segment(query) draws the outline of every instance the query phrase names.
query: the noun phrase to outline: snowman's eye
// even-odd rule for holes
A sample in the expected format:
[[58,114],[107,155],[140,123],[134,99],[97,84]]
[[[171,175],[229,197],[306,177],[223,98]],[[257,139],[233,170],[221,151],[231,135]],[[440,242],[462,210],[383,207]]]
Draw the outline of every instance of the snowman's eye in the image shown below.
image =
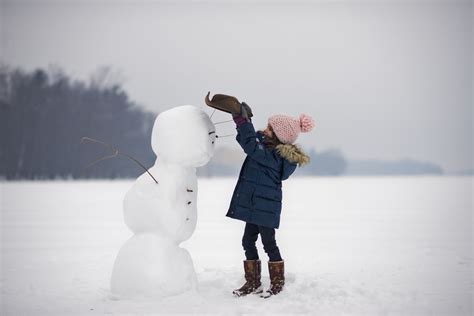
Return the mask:
[[211,137],[211,141],[213,145],[215,143],[215,139],[218,138],[217,133],[216,135],[215,131],[212,131],[207,134],[212,135],[215,137]]

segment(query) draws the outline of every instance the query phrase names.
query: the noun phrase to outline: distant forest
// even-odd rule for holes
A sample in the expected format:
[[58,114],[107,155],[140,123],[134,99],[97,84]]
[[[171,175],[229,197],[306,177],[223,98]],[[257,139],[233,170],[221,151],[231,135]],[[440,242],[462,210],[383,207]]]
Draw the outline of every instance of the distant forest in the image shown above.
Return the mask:
[[[102,67],[93,74],[88,82],[70,79],[59,67],[47,70],[38,69],[30,72],[0,64],[0,179],[45,179],[68,178],[76,179],[99,178],[135,178],[144,172],[142,168],[130,160],[120,155],[114,158],[101,161],[88,168],[87,166],[101,157],[110,156],[114,151],[99,144],[91,142],[80,143],[83,137],[90,137],[112,145],[121,151],[134,157],[146,167],[153,166],[156,157],[151,148],[151,132],[157,113],[148,112],[142,107],[130,100],[110,68]],[[319,175],[330,176],[345,175],[424,174],[439,174],[444,173],[439,166],[429,163],[405,160],[391,162],[371,160],[347,161],[340,150],[332,149],[317,152],[312,148],[308,153],[312,162],[307,166],[297,169],[296,175]],[[217,147],[215,155],[209,164],[198,169],[198,176],[237,176],[244,156],[238,145],[234,147]]]
[[147,166],[152,165],[155,158],[150,142],[151,130],[156,114],[145,111],[130,100],[119,84],[112,81],[110,68],[101,68],[93,75],[88,83],[71,79],[59,69],[45,71],[40,69],[28,72],[2,65],[0,69],[0,176],[9,179],[93,178],[108,178],[135,177],[144,172],[139,166],[121,156],[97,164],[84,170],[89,163],[102,156],[111,155],[112,151],[98,144],[88,142],[81,144],[81,138],[85,136],[95,138],[114,145],[132,155]]
[[[41,69],[29,72],[3,65],[0,69],[0,140],[1,144],[0,159],[0,177],[8,179],[105,178],[134,178],[145,171],[136,164],[122,156],[100,162],[88,168],[88,164],[101,157],[110,155],[114,152],[99,144],[89,142],[81,143],[82,137],[90,137],[103,141],[132,156],[148,167],[152,166],[156,157],[150,145],[152,127],[157,114],[148,112],[130,100],[127,94],[112,76],[111,68],[101,68],[91,78],[89,82],[73,80],[58,68],[46,71]],[[319,174],[336,175],[344,173],[346,163],[341,153],[337,151],[327,151],[318,155],[311,150],[312,164],[302,170],[302,174]],[[242,162],[213,161],[198,171],[200,176],[216,176],[237,175]],[[218,148],[216,154],[227,149]]]

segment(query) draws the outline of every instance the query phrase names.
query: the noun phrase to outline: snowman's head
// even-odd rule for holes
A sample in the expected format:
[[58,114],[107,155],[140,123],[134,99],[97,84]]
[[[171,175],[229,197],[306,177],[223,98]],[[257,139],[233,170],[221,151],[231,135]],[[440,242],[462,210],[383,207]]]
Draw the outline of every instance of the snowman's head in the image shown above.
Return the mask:
[[184,105],[170,109],[159,114],[155,121],[153,128],[151,142],[153,150],[159,159],[165,162],[172,162],[187,167],[198,167],[207,164],[213,155],[214,151],[216,137],[214,125],[207,114],[196,106],[188,105]]

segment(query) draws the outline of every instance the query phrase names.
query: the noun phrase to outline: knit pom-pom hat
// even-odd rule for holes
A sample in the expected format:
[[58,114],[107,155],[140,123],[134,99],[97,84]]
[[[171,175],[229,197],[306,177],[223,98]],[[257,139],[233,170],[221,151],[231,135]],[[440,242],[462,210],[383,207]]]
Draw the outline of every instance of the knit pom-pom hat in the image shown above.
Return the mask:
[[291,144],[295,142],[300,132],[307,132],[311,131],[315,127],[315,123],[312,117],[306,114],[301,114],[299,118],[295,118],[285,115],[279,114],[271,116],[268,120],[268,123],[279,140],[283,143],[287,144]]

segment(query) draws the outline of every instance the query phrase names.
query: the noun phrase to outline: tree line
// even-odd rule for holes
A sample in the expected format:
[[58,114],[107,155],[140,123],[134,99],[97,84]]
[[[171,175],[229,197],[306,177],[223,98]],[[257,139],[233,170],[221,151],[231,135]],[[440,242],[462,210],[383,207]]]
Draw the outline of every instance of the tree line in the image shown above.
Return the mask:
[[[306,152],[310,158],[310,163],[304,167],[296,169],[295,175],[304,176],[338,176],[344,174],[347,168],[347,163],[346,159],[341,151],[337,149],[330,149],[322,151],[316,151],[314,148]],[[198,175],[207,177],[216,176],[230,176],[235,177],[239,175],[240,168],[244,158],[244,154],[236,142],[234,150],[228,147],[217,148],[213,159],[206,165],[198,169]]]
[[[0,179],[44,179],[67,178],[77,179],[98,178],[135,178],[145,171],[139,166],[122,155],[100,162],[86,168],[90,163],[114,153],[110,148],[88,141],[81,143],[82,137],[89,137],[103,141],[134,157],[146,167],[152,166],[156,158],[151,147],[151,132],[157,113],[148,112],[131,100],[109,68],[105,67],[99,68],[89,81],[73,80],[59,68],[39,69],[28,71],[0,64]],[[331,176],[347,174],[361,175],[414,174],[443,174],[442,168],[434,164],[406,159],[397,161],[362,160],[358,161],[347,161],[341,151],[337,149],[316,152],[313,148],[308,153],[312,161],[307,167],[297,169],[297,175],[316,175]],[[197,171],[200,176],[237,176],[242,162],[231,161],[223,156],[236,156],[231,149],[220,148],[211,162]]]
[[118,149],[124,150],[147,166],[151,166],[156,158],[150,144],[151,132],[156,113],[147,112],[132,101],[118,83],[114,82],[109,68],[100,68],[89,82],[73,80],[58,68],[48,71],[38,69],[31,72],[0,65],[0,177],[8,179],[99,178],[135,177],[144,172],[141,168],[122,156],[98,163],[89,168],[83,168],[98,158],[113,154],[111,150],[99,144],[88,142],[81,144],[81,139],[85,136],[98,139],[113,145]]
[[[80,142],[84,136],[103,141],[132,156],[149,168],[156,159],[151,147],[151,133],[156,113],[149,112],[130,100],[109,67],[99,68],[89,81],[73,80],[59,68],[52,68],[48,70],[37,69],[30,72],[0,64],[0,178],[13,179],[44,179],[67,178],[77,179],[98,178],[134,178],[145,171],[139,166],[121,155],[95,164],[90,167],[86,167],[101,157],[107,157],[114,153],[111,148],[90,141]],[[339,150],[330,150],[317,153],[313,150],[308,153],[312,163],[298,171],[299,175],[342,175],[346,168],[346,160]],[[197,171],[200,176],[221,176],[238,175],[239,165],[226,162],[223,164],[212,160],[209,164]]]

